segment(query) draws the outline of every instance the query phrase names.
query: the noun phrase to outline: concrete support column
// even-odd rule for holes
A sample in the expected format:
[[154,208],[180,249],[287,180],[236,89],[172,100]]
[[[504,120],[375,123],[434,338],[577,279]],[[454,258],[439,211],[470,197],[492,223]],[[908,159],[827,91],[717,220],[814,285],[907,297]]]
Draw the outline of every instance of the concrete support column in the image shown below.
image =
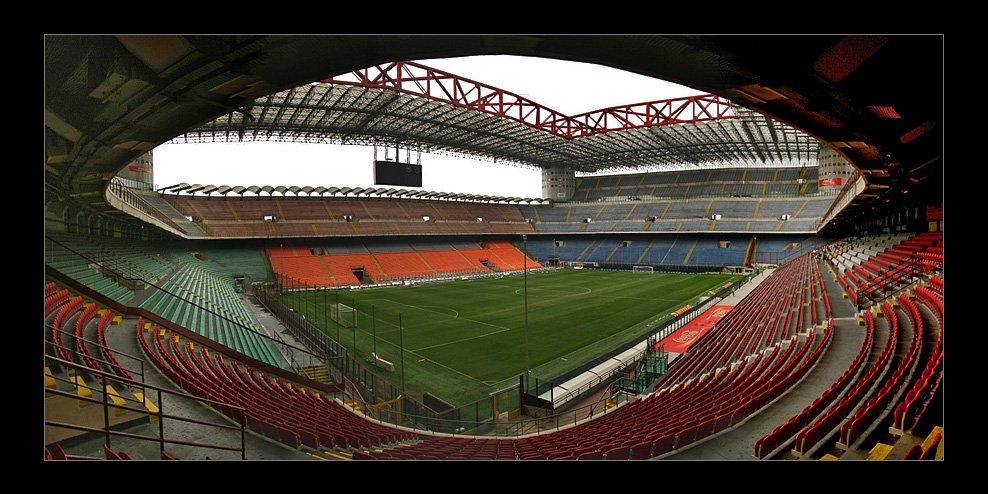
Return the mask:
[[542,190],[543,198],[551,199],[557,201],[568,201],[573,197],[576,187],[575,172],[570,169],[559,167],[550,167],[542,169]]

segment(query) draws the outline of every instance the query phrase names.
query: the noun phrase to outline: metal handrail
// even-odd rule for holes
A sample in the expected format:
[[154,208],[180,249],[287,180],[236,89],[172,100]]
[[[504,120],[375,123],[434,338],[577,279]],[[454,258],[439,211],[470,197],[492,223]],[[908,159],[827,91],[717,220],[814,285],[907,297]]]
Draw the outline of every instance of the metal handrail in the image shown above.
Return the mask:
[[[46,275],[58,280],[60,284],[67,286],[119,314],[143,318],[169,328],[193,340],[221,351],[244,361],[252,362],[255,366],[289,378],[305,378],[296,373],[289,371],[294,377],[287,376],[284,369],[278,368],[231,348],[225,347],[219,343],[205,338],[176,321],[172,321],[141,307],[132,307],[116,301],[46,264]],[[248,327],[192,300],[163,286],[149,283],[154,288],[215,316],[226,320],[231,324],[248,331],[260,337],[317,359],[323,357],[311,353],[308,349],[290,345],[254,328]],[[126,280],[147,283],[144,279],[130,277],[115,271],[82,253],[78,252],[46,234],[46,241],[56,244],[82,259],[96,263],[116,277]]]
[[[120,437],[158,442],[160,453],[164,453],[166,444],[233,451],[240,451],[242,459],[246,459],[246,441],[245,408],[167,389],[140,381],[123,378],[117,375],[62,359],[46,354],[46,361],[63,367],[67,373],[70,369],[79,374],[88,374],[98,379],[100,383],[98,387],[80,384],[54,375],[49,375],[54,379],[69,384],[77,389],[85,389],[101,394],[100,398],[88,397],[81,394],[45,387],[45,394],[62,396],[102,406],[104,423],[102,428],[70,423],[52,421],[46,418],[44,425],[92,433],[101,433],[105,435],[105,444],[110,448],[112,437]],[[238,412],[240,424],[236,426],[199,420],[166,413],[161,407],[154,411],[142,406],[123,405],[109,402],[107,388],[110,381],[127,386],[131,389],[140,389],[145,396],[148,390],[155,392],[159,406],[164,407],[163,395],[168,395],[193,400],[207,405],[216,404]],[[235,447],[169,439],[165,438],[164,425],[165,419],[207,426],[230,431],[239,431],[241,438],[241,447]],[[113,430],[109,418],[111,408],[124,410],[157,417],[159,425],[157,437]],[[131,398],[119,395],[125,402],[136,402]],[[74,349],[64,348],[73,353]],[[53,328],[46,325],[47,330]]]

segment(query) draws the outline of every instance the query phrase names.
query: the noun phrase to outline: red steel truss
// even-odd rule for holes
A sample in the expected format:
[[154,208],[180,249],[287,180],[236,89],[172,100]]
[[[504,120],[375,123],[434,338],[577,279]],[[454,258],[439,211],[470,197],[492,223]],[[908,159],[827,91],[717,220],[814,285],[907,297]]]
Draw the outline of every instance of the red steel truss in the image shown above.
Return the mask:
[[565,115],[508,91],[409,61],[401,61],[367,68],[321,81],[327,83],[370,88],[388,89],[444,102],[514,120],[565,138],[578,138],[611,131],[733,118],[732,103],[718,96],[710,94],[640,103],[597,110],[574,116]]

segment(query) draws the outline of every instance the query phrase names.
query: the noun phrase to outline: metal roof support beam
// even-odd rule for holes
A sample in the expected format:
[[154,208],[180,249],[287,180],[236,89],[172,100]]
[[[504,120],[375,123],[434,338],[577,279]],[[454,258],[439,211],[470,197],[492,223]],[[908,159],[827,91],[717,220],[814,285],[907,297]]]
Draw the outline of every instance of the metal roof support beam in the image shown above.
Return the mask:
[[514,120],[561,137],[572,139],[612,131],[733,118],[733,105],[721,97],[710,94],[640,103],[597,110],[574,116],[568,116],[510,92],[419,64],[406,61],[370,67],[321,81],[325,83],[368,88],[388,89],[455,105]]

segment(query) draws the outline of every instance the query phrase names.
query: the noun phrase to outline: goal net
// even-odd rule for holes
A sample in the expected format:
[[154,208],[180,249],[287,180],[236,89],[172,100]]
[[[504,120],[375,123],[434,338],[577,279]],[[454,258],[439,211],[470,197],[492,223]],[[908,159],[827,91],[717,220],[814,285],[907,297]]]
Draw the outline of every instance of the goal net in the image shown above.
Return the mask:
[[330,315],[331,319],[343,327],[354,327],[357,321],[356,320],[357,312],[351,307],[344,304],[332,303],[334,304],[330,304]]
[[633,270],[634,272],[645,273],[653,273],[654,271],[652,266],[633,266]]

